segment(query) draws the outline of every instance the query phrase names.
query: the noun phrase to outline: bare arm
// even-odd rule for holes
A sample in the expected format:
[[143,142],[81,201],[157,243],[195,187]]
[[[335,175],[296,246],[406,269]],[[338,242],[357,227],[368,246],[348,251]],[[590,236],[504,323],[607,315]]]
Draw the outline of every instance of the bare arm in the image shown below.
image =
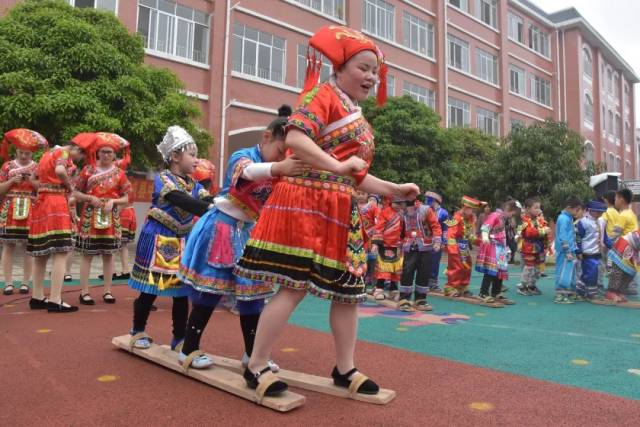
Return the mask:
[[340,161],[325,152],[311,139],[306,134],[299,130],[293,129],[288,132],[285,143],[287,147],[291,149],[299,160],[314,169],[325,170],[340,175],[349,175],[360,171],[367,167],[367,163],[357,156],[353,156],[344,161]]
[[361,183],[358,189],[371,194],[377,194],[394,197],[392,196],[404,197],[408,200],[413,200],[416,198],[420,191],[417,185],[411,183],[403,184],[397,184],[377,178],[371,174],[367,174]]
[[63,185],[68,188],[72,190],[72,185],[71,180],[67,173],[66,168],[62,165],[57,165],[55,168],[55,173],[57,177],[61,180]]

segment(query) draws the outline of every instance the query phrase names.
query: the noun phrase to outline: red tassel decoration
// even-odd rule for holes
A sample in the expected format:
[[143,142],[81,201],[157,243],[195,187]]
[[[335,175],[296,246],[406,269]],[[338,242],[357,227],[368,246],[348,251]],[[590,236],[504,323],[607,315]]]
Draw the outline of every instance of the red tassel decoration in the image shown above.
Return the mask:
[[305,75],[305,80],[303,88],[300,97],[304,96],[308,92],[314,88],[318,83],[320,75],[321,67],[322,62],[320,58],[317,54],[315,50],[313,50],[313,55],[311,55],[310,49],[308,49],[307,56],[307,67]]
[[388,68],[386,64],[382,63],[380,67],[379,78],[379,82],[377,94],[377,104],[380,108],[386,103],[387,97],[387,76]]
[[10,160],[9,159],[9,145],[7,140],[3,138],[0,148],[0,157],[6,161]]

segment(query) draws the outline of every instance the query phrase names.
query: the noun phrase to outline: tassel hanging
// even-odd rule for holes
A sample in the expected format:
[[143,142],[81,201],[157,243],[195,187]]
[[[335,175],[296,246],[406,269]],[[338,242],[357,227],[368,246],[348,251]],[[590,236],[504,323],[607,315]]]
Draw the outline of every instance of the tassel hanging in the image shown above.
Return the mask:
[[377,104],[380,108],[386,103],[387,97],[387,78],[388,66],[383,62],[380,67],[379,78],[379,82],[377,94]]
[[6,161],[10,160],[9,159],[9,150],[8,143],[6,139],[4,139],[3,138],[2,143],[0,146],[0,157]]
[[153,275],[151,271],[149,271],[149,275],[148,280],[149,284],[154,285],[154,280]]
[[301,97],[308,92],[314,88],[318,83],[320,75],[321,67],[322,63],[314,48],[312,56],[310,48],[308,49],[307,56],[307,67],[305,75],[305,80],[303,88],[301,93]]

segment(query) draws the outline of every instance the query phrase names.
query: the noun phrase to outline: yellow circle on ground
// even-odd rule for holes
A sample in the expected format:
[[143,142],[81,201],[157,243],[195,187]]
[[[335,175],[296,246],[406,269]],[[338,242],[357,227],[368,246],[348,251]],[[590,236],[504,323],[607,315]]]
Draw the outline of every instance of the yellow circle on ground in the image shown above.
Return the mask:
[[103,375],[99,377],[96,379],[100,382],[110,382],[115,381],[119,378],[117,376],[113,375]]
[[408,328],[404,327],[397,327],[396,330],[402,332],[408,331]]
[[535,306],[539,304],[535,302],[534,302],[529,302],[528,305],[531,306]]
[[630,335],[632,336],[630,337],[636,338],[640,338],[640,333],[635,333]]
[[580,366],[588,365],[590,362],[586,360],[582,359],[573,359],[571,362],[572,364],[577,365],[582,365]]
[[294,352],[298,351],[298,349],[290,347],[285,347],[287,348],[282,348],[281,351],[286,353],[290,352]]
[[45,329],[39,329],[35,332],[40,333],[48,333],[52,331],[49,329],[43,328]]
[[482,312],[478,312],[474,314],[479,317],[483,317],[487,316],[487,313]]
[[494,409],[494,405],[490,403],[486,402],[474,402],[470,404],[469,403],[469,408],[473,410],[482,411],[490,411]]
[[640,369],[628,369],[628,372],[635,375],[640,376]]
[[14,307],[14,305],[12,304],[5,304],[4,307],[9,308]]

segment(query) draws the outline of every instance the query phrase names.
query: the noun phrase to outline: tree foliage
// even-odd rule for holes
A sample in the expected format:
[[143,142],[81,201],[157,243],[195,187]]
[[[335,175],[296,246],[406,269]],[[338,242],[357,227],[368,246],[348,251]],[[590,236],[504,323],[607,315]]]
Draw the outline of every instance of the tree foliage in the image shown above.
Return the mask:
[[427,106],[408,97],[390,97],[385,106],[378,108],[371,98],[362,105],[364,114],[373,127],[376,140],[376,154],[371,172],[381,178],[396,182],[415,182],[423,190],[435,190],[444,194],[446,206],[453,210],[462,196],[466,194],[487,201],[493,206],[509,197],[513,197],[523,201],[526,197],[537,196],[541,198],[546,211],[553,214],[561,209],[563,201],[570,195],[586,198],[593,197],[593,192],[588,185],[588,171],[582,167],[583,145],[580,136],[567,128],[565,123],[549,121],[532,125],[528,127],[517,126],[507,138],[500,141],[475,129],[455,128],[440,128],[440,117]]
[[155,146],[161,139],[168,126],[176,124],[185,127],[195,138],[201,150],[211,144],[211,137],[195,124],[200,112],[197,106],[182,93],[183,85],[171,71],[143,64],[144,54],[142,39],[128,31],[113,14],[89,8],[73,8],[62,0],[27,0],[15,6],[5,17],[0,18],[0,115],[0,132],[21,126],[38,130],[53,144],[66,142],[77,133],[87,131],[117,132],[131,142],[134,167],[143,170],[161,160]]

